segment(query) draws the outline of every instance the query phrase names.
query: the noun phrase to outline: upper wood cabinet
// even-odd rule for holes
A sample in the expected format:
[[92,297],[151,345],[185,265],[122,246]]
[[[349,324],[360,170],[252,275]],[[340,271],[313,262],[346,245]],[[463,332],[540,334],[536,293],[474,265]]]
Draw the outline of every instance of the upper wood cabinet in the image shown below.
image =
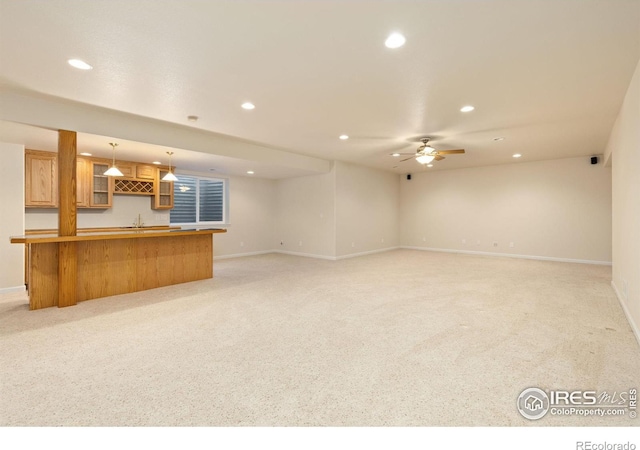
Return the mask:
[[44,152],[35,150],[25,150],[25,207],[58,207],[58,202],[57,156],[57,153]]
[[139,179],[144,180],[149,180],[153,181],[154,179],[156,168],[155,166],[143,164],[139,164],[131,162],[120,161],[115,164],[124,176],[120,177],[115,178]]
[[[77,157],[76,164],[77,169],[76,180],[76,203],[78,208],[112,208],[114,194],[146,195],[151,197],[151,209],[173,209],[173,182],[162,181],[161,177],[167,173],[167,167],[157,166],[125,161],[117,161],[116,166],[123,173],[123,177],[112,177],[104,175],[111,162],[103,159]],[[57,153],[34,150],[25,150],[25,207],[54,208],[58,207],[58,190]]]
[[78,157],[76,162],[77,166],[76,183],[76,203],[78,208],[86,208],[90,206],[90,189],[89,170],[90,162],[83,158]]
[[90,180],[89,203],[89,208],[109,208],[112,206],[112,202],[114,187],[114,179],[104,174],[104,172],[108,170],[109,166],[108,162],[90,160],[88,163],[88,174]]
[[145,179],[154,180],[155,175],[156,171],[156,167],[149,165],[143,165],[139,164],[137,165],[136,166],[136,178],[141,179]]
[[168,170],[160,168],[155,168],[154,195],[151,199],[151,208],[159,210],[164,209],[172,209],[174,206],[174,187],[172,181],[163,181],[162,179],[168,172]]

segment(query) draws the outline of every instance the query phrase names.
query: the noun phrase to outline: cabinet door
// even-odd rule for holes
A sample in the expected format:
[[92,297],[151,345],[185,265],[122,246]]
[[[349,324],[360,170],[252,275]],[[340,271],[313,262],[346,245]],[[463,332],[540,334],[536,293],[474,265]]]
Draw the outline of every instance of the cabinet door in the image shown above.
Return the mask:
[[172,181],[163,181],[162,178],[169,172],[164,169],[156,169],[156,174],[154,182],[155,187],[154,191],[154,195],[151,199],[151,209],[172,209],[174,205],[174,187]]
[[110,166],[106,163],[92,162],[90,174],[91,176],[90,184],[91,188],[90,195],[90,207],[95,208],[109,208],[112,206],[113,186],[113,178],[103,174]]
[[128,163],[120,161],[121,162],[116,162],[116,167],[122,172],[123,176],[117,178],[135,178],[136,176],[136,168],[135,164],[131,163]]
[[156,169],[156,167],[148,165],[136,165],[136,178],[141,179],[146,179],[153,180],[155,175]]
[[25,207],[57,207],[58,203],[57,159],[57,153],[44,152],[29,150],[25,151]]
[[89,180],[89,172],[90,162],[82,158],[77,158],[76,189],[76,199],[77,207],[82,208],[86,208],[90,206],[90,199],[89,192],[91,188]]

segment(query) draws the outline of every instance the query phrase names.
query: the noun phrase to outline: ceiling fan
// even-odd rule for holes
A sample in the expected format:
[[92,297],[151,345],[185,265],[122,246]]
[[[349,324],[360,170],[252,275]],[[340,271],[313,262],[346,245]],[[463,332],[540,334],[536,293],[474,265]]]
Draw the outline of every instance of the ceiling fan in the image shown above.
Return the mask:
[[421,138],[422,145],[417,149],[415,153],[395,153],[391,156],[412,155],[412,156],[399,161],[400,162],[415,158],[417,162],[424,165],[429,163],[434,160],[439,161],[446,158],[441,155],[456,154],[465,154],[465,149],[445,150],[438,151],[427,144],[431,138]]

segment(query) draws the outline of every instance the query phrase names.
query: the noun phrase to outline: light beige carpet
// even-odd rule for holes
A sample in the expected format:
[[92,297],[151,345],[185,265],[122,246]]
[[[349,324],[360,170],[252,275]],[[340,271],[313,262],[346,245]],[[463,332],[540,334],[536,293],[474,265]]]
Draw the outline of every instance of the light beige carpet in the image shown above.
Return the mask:
[[215,261],[215,279],[79,303],[76,307],[28,311],[25,294],[0,295],[0,425],[9,426],[378,426],[539,425],[550,426],[639,425],[628,417],[547,416],[535,423],[521,417],[516,408],[516,399],[524,388],[624,391],[640,386],[640,350],[610,285],[611,267],[401,250],[345,260],[327,261],[275,254]]

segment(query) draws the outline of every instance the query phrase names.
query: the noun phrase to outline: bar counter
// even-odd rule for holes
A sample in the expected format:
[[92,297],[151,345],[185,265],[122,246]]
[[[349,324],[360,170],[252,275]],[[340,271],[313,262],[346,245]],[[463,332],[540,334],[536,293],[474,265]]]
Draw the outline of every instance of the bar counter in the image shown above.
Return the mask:
[[134,292],[170,285],[205,279],[213,277],[213,234],[225,233],[226,229],[211,228],[165,229],[132,228],[108,232],[87,232],[74,236],[60,236],[56,234],[30,234],[10,238],[12,243],[23,244],[27,246],[26,281],[29,297],[29,306],[31,310],[55,306],[71,306],[81,301]]

